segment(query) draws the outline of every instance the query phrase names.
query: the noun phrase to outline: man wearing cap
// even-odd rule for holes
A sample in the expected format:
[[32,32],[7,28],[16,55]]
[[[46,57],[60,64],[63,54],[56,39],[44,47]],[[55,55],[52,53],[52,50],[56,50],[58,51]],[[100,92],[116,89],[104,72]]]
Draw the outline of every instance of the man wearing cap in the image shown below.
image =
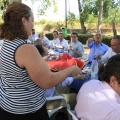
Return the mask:
[[90,50],[88,58],[89,62],[92,62],[93,61],[95,56],[98,55],[102,56],[107,52],[109,48],[106,44],[102,43],[102,35],[100,33],[96,33],[93,40],[93,38],[88,38],[87,43],[86,41],[87,46],[91,49]]

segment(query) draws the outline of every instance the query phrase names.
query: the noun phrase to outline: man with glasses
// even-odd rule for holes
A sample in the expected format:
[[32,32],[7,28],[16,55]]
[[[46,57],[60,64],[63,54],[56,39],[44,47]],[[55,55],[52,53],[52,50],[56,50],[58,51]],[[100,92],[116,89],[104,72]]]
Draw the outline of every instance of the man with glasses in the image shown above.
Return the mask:
[[71,35],[71,40],[69,53],[70,55],[76,58],[81,57],[84,55],[84,48],[82,43],[78,41],[78,34],[75,32],[74,31]]

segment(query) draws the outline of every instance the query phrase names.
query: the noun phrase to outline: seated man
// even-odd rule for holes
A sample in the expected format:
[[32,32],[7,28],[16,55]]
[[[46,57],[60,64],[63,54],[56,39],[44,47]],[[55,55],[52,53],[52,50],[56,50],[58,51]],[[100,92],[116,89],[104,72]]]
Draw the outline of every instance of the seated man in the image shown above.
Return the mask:
[[50,42],[48,38],[46,37],[44,32],[42,31],[39,35],[39,37],[42,41],[42,45],[48,48],[50,47]]
[[59,33],[58,35],[58,39],[60,40],[55,41],[57,42],[52,44],[55,50],[56,51],[60,53],[64,53],[63,52],[68,50],[68,43],[64,38],[62,33]]
[[[54,95],[63,95],[67,103],[69,103],[72,110],[75,106],[76,102],[76,95],[78,94],[74,93],[69,93],[70,90],[68,86],[67,88],[66,86],[71,84],[73,81],[74,80],[84,80],[85,78],[86,77],[82,75],[78,75],[78,76],[71,77],[67,77],[61,84],[58,85],[60,86],[54,87],[53,87],[49,89],[46,90],[46,97],[50,97]],[[48,54],[47,49],[44,47],[40,45],[35,45],[38,50],[42,56],[43,58],[43,59],[47,60],[48,56],[49,58]],[[59,101],[49,102],[47,104],[47,109],[52,109],[57,107],[61,105],[59,104],[62,103],[58,100]]]
[[35,39],[38,39],[38,35],[35,33],[35,29],[32,29],[32,35],[29,37],[28,42],[29,44],[30,42],[29,41],[30,39],[31,43],[33,43],[37,40]]
[[51,42],[51,48],[54,48],[54,46],[57,42],[58,40],[59,42],[58,35],[58,31],[53,31],[52,36],[53,34],[53,40]]
[[79,119],[86,120],[120,120],[120,55],[115,55],[109,59],[107,64],[104,69],[104,70],[102,73],[101,81],[97,80],[91,80],[85,83],[81,88],[78,94],[77,99],[77,103],[75,108],[76,114]]
[[115,55],[120,53],[120,35],[117,35],[113,37],[111,41],[111,48],[108,49],[108,50],[103,56],[97,55],[94,57],[97,58],[100,62],[104,62],[106,64],[109,58],[110,58]]
[[92,62],[94,60],[94,56],[98,55],[102,56],[107,52],[109,48],[106,44],[102,43],[102,37],[100,33],[97,33],[94,37],[95,42],[94,40],[93,42],[93,38],[88,38],[87,42],[86,43],[89,48],[90,48],[90,52],[88,58],[89,62]]
[[69,54],[74,57],[79,58],[77,57],[82,57],[84,54],[84,48],[81,42],[78,41],[78,34],[74,32],[71,34],[71,38],[72,42],[70,43],[70,47]]

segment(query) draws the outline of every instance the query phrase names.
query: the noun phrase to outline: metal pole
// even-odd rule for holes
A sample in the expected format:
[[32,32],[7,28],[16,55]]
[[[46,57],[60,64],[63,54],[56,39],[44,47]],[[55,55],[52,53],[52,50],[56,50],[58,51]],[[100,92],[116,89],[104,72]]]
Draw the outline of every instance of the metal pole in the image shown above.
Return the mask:
[[65,26],[67,29],[67,0],[65,0]]
[[[69,19],[70,23],[70,33],[71,35],[72,31],[73,28],[71,19]],[[69,15],[71,13],[70,6],[70,1],[68,0],[69,11]]]

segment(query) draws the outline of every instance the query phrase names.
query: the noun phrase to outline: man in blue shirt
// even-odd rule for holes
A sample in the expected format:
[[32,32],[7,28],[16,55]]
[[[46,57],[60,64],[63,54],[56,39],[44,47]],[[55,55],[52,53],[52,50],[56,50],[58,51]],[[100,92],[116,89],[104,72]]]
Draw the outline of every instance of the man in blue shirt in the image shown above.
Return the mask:
[[102,43],[102,35],[100,33],[96,33],[95,37],[94,35],[94,41],[93,38],[88,38],[87,42],[86,43],[89,48],[90,48],[90,52],[88,58],[89,62],[92,62],[94,60],[94,56],[98,55],[102,56],[107,52],[109,48],[106,44]]

